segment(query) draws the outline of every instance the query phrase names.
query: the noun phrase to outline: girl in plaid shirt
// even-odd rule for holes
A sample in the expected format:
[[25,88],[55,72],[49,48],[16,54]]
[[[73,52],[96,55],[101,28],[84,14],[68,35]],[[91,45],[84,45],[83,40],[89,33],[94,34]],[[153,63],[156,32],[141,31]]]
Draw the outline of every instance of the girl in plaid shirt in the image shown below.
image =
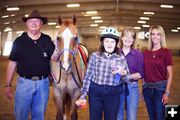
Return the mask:
[[[102,120],[102,116],[104,111],[104,120],[116,120],[118,111],[120,98],[120,94],[122,91],[122,80],[129,72],[125,57],[119,53],[118,43],[119,41],[119,33],[116,29],[112,28],[107,28],[102,31],[100,39],[101,46],[99,47],[99,51],[92,53],[88,65],[84,81],[83,80],[82,94],[79,100],[75,102],[78,104],[76,105],[81,105],[85,103],[86,103],[86,95],[88,94],[89,101],[90,115],[90,120]],[[114,77],[118,72],[121,76],[121,79],[119,79],[115,81]]]

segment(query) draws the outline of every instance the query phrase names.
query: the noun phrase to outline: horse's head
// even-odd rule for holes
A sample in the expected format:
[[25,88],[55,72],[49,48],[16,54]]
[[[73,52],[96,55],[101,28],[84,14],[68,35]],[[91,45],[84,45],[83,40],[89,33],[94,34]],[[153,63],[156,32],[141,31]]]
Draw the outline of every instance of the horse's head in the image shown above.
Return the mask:
[[77,20],[75,15],[74,15],[72,20],[70,19],[62,20],[60,16],[58,17],[59,29],[58,33],[57,38],[59,41],[60,58],[61,67],[66,71],[64,72],[67,72],[71,70],[73,60],[78,51],[78,44],[79,44],[77,28],[76,25],[75,26]]

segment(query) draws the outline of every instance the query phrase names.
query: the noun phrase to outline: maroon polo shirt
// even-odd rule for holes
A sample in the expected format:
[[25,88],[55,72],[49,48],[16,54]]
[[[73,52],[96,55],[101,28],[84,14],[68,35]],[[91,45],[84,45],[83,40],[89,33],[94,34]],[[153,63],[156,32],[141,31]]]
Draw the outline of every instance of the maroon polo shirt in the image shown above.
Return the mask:
[[144,78],[145,82],[158,82],[163,80],[167,80],[167,67],[171,65],[173,65],[172,55],[169,49],[165,48],[162,48],[156,51],[154,51],[148,50],[144,51],[144,74],[145,74]]

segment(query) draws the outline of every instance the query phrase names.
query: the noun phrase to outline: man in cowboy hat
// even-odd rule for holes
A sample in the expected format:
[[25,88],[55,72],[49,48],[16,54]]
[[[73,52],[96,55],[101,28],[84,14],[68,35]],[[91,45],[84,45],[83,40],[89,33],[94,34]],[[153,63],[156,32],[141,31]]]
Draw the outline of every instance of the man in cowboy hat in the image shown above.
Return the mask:
[[[6,86],[6,96],[10,101],[12,98],[12,92],[11,85],[15,71],[19,74],[19,76],[17,80],[15,96],[15,114],[16,120],[28,120],[28,116],[30,112],[31,114],[32,120],[44,120],[44,116],[46,108],[48,102],[49,92],[49,81],[48,76],[50,73],[50,59],[55,58],[58,56],[56,51],[55,50],[55,46],[49,36],[40,32],[41,26],[47,23],[47,18],[45,17],[40,16],[39,11],[34,9],[28,17],[23,17],[22,19],[26,24],[27,28],[27,32],[24,32],[21,36],[16,38],[13,44],[13,45],[9,58],[8,67],[7,65]],[[16,70],[17,67],[17,72]]]

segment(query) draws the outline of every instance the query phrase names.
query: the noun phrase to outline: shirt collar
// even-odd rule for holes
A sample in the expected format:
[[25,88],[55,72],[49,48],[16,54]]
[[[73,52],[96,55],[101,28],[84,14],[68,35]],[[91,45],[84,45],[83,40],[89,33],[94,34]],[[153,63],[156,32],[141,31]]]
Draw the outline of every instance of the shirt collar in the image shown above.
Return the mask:
[[[128,54],[136,55],[135,54],[135,49],[131,48],[129,53]],[[120,54],[121,52],[124,56],[124,54],[121,47],[120,50]]]

